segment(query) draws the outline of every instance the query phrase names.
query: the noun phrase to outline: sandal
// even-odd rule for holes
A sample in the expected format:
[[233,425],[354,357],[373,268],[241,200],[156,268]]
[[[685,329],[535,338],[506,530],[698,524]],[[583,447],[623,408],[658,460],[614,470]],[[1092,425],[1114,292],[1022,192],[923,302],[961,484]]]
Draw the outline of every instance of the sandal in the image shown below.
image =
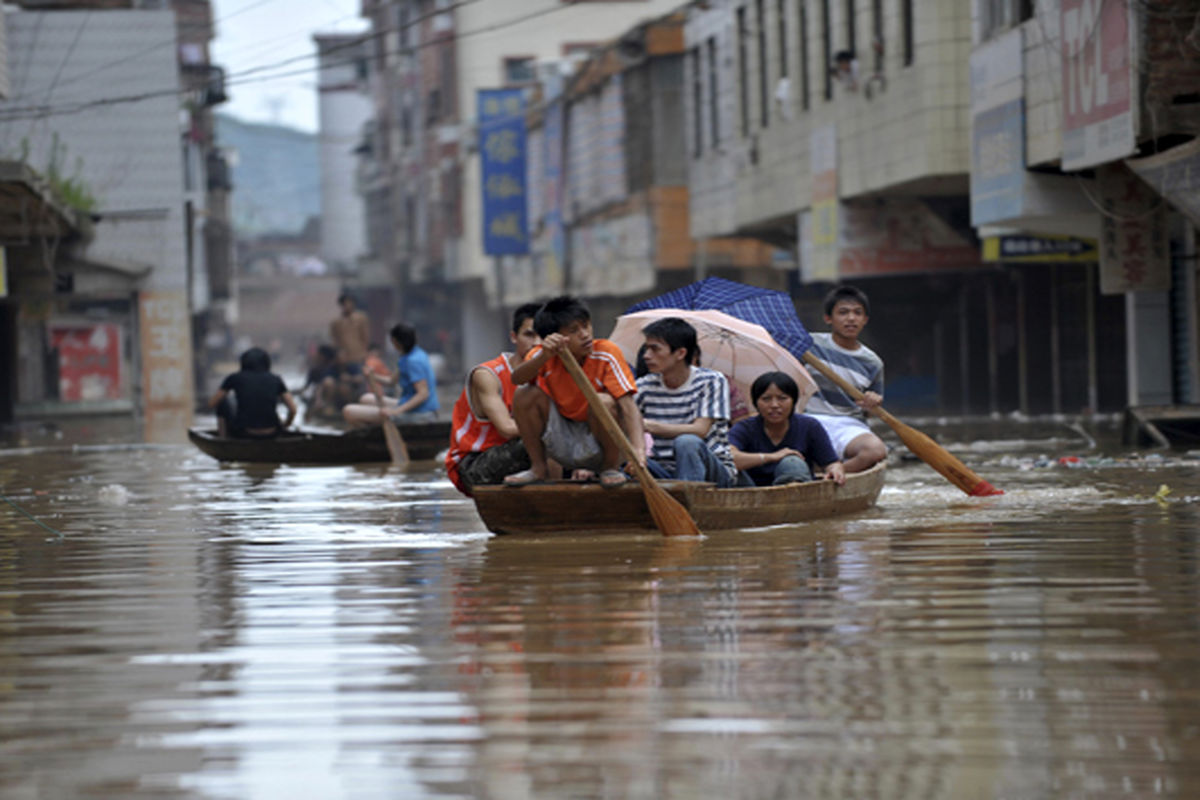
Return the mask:
[[601,472],[599,476],[601,485],[605,488],[616,488],[622,486],[629,480],[625,473],[618,469],[606,469]]
[[543,479],[538,476],[532,469],[526,469],[506,476],[503,481],[504,485],[516,487],[542,483]]

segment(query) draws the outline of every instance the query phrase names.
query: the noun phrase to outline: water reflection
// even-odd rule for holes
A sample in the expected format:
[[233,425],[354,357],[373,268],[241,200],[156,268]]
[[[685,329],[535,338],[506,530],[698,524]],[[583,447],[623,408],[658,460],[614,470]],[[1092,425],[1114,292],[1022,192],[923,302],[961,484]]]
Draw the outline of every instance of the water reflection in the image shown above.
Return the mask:
[[[1022,454],[980,448],[971,464],[1008,492],[1000,498],[968,500],[925,467],[905,462],[892,471],[877,510],[798,526],[680,540],[643,536],[590,537],[584,526],[558,537],[491,537],[433,464],[299,467],[219,464],[189,448],[49,445],[5,450],[0,465],[5,495],[64,533],[60,540],[0,506],[0,795],[6,797],[647,797],[1016,797],[1193,796],[1200,787],[1196,540],[1199,467],[1186,456],[1067,467],[1028,467],[1047,441]],[[126,489],[124,503],[101,499],[111,485]]]

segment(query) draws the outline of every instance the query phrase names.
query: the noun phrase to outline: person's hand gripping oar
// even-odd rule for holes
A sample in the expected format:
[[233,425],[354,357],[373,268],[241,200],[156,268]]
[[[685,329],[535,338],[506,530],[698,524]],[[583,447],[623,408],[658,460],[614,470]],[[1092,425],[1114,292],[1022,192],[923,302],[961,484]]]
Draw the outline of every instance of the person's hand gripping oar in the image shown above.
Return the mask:
[[664,536],[699,536],[701,532],[685,507],[660,486],[646,467],[639,462],[633,447],[625,433],[605,406],[578,363],[568,351],[558,356],[584,395],[593,414],[600,423],[609,437],[616,443],[632,469],[644,494],[647,505],[657,527]]
[[393,465],[402,466],[407,465],[410,460],[407,447],[395,423],[387,412],[387,407],[376,375],[364,365],[363,373],[372,392],[375,396],[378,405],[385,439]]
[[[912,452],[967,494],[973,496],[987,496],[1003,494],[1002,490],[998,489],[969,469],[959,460],[925,434],[896,419],[880,405],[868,411],[889,425]],[[864,394],[826,364],[809,352],[804,352],[803,360],[834,383],[855,401],[863,398]]]

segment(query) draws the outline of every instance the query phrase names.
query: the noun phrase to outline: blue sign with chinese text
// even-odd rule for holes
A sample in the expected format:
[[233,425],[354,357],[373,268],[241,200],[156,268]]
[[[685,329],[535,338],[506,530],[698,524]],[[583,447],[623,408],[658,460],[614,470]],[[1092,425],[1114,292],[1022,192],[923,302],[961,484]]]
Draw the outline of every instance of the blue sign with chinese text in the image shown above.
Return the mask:
[[490,89],[477,92],[477,116],[479,128],[479,149],[481,157],[483,240],[484,253],[492,256],[528,254],[529,250],[527,223],[525,99],[522,89]]

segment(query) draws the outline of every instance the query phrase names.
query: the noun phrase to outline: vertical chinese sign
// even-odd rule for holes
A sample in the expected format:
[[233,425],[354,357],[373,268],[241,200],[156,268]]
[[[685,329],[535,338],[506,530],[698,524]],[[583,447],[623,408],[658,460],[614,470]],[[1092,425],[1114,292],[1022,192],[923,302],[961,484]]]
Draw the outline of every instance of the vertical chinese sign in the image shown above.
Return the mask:
[[836,281],[838,277],[839,243],[839,212],[837,170],[837,146],[836,125],[824,125],[813,129],[810,139],[811,191],[811,209],[806,222],[802,223],[802,240],[805,244],[801,260],[802,277],[805,282]]
[[1166,209],[1164,200],[1149,186],[1123,164],[1108,164],[1096,170],[1100,204],[1104,212],[1101,219],[1100,258],[1100,290],[1107,295],[1136,291],[1164,291],[1170,289],[1171,281]]
[[1131,41],[1131,18],[1128,0],[1061,0],[1062,56],[1062,166],[1064,170],[1079,170],[1126,156],[1135,151],[1135,89]]
[[524,255],[529,252],[527,227],[525,103],[522,89],[479,90],[477,97],[477,115],[479,127],[483,202],[483,241],[484,253],[491,256]]
[[562,210],[564,194],[564,140],[565,102],[558,98],[547,106],[544,117],[544,144],[545,148],[543,186],[544,197],[543,201],[544,219],[550,245],[544,273],[541,277],[549,287],[563,287],[566,258],[566,234]]
[[184,291],[147,291],[139,296],[141,350],[145,436],[148,441],[163,442],[182,440],[191,421],[194,392],[193,388],[190,319],[186,295]]

